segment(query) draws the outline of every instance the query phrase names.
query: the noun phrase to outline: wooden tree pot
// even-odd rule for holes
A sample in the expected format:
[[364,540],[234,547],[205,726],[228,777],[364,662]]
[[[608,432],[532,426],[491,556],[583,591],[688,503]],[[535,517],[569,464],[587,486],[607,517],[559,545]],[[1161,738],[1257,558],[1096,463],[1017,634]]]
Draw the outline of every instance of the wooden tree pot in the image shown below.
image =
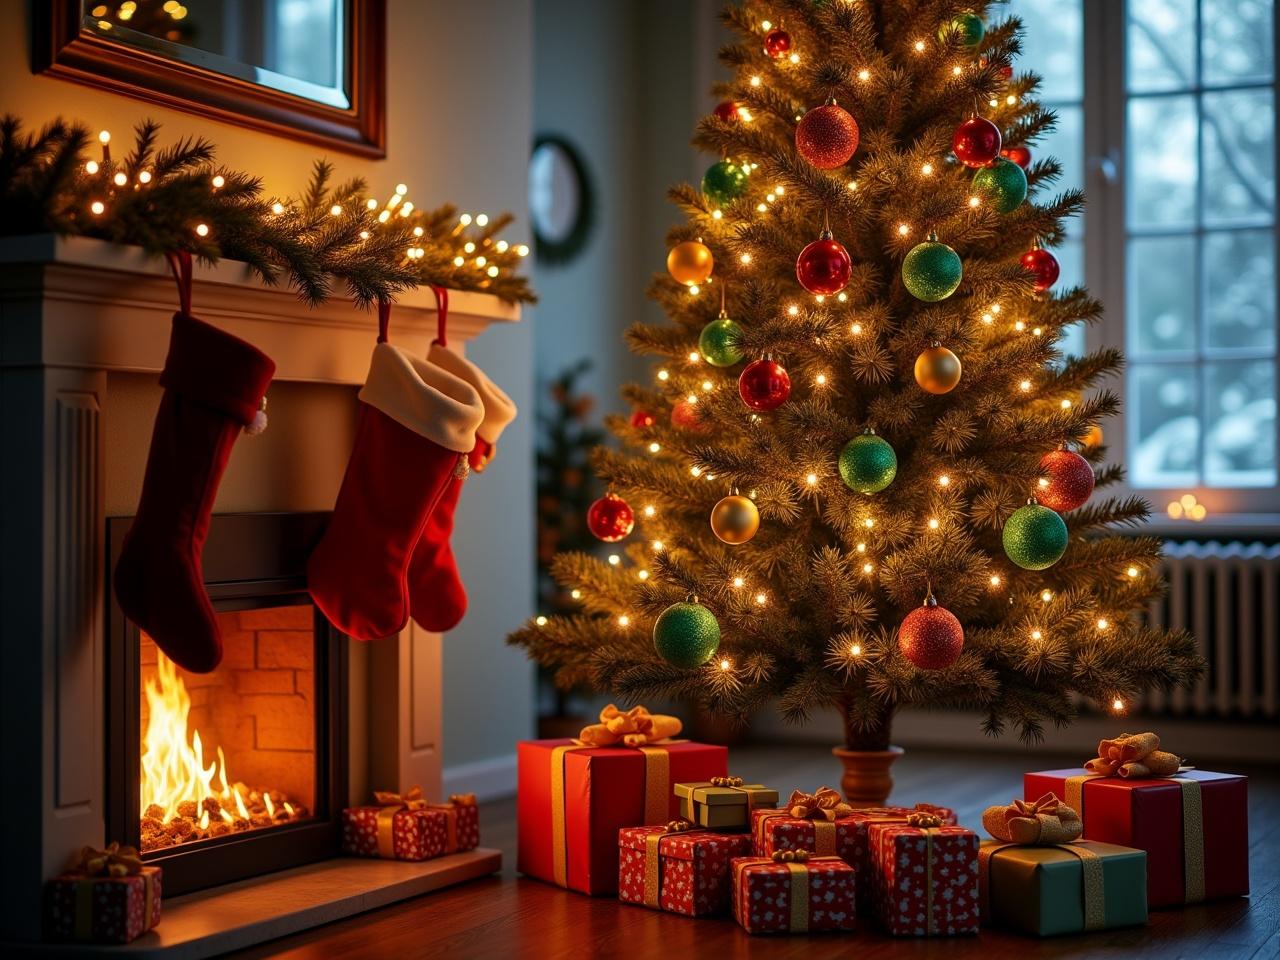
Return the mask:
[[865,751],[851,750],[840,747],[833,748],[832,753],[840,759],[844,769],[841,785],[846,800],[855,808],[886,806],[893,786],[890,767],[905,752],[903,748],[891,745],[886,751]]

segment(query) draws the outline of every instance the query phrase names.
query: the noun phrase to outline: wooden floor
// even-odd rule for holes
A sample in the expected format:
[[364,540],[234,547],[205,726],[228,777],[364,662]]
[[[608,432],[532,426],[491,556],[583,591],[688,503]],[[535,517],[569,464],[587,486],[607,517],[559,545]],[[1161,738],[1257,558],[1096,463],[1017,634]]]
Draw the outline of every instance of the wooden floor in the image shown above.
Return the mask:
[[[1250,775],[1251,897],[1179,910],[1153,912],[1148,927],[1042,940],[984,930],[977,938],[897,940],[881,935],[869,922],[854,934],[749,937],[729,918],[696,920],[622,904],[608,898],[589,898],[515,875],[515,801],[492,803],[482,807],[482,842],[504,850],[504,873],[349,919],[235,955],[244,958],[276,957],[303,960],[388,957],[396,960],[531,957],[548,960],[604,957],[731,960],[738,957],[847,958],[942,956],[957,958],[1107,957],[1145,955],[1162,960],[1224,958],[1272,958],[1280,956],[1280,771],[1232,769]],[[1024,756],[910,752],[895,768],[897,802],[935,801],[956,808],[962,824],[977,828],[983,807],[1019,796],[1022,771],[1073,765],[1078,759],[1046,757],[1031,765]],[[835,761],[819,747],[735,749],[731,766],[734,774],[789,790],[793,786],[815,787],[835,779]]]

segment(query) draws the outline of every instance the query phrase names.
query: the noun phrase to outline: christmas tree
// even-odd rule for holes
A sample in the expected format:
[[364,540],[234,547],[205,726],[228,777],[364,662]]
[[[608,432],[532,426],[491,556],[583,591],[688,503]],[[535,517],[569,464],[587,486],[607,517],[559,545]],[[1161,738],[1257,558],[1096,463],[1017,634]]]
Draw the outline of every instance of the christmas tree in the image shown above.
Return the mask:
[[1105,463],[1098,422],[1118,412],[1119,398],[1101,383],[1124,359],[1112,348],[1069,359],[1056,347],[1066,326],[1099,317],[1101,306],[1083,289],[1058,289],[1053,248],[1085,201],[1080,191],[1053,192],[1061,167],[1035,148],[1055,120],[1036,100],[1037,75],[1013,70],[1022,25],[982,0],[747,0],[722,15],[739,39],[720,53],[734,78],[716,91],[725,101],[699,125],[694,144],[716,157],[701,184],[670,191],[689,221],[669,234],[668,270],[650,285],[672,323],[628,330],[632,350],[660,358],[652,385],[623,389],[633,414],[608,421],[624,450],[596,449],[592,464],[610,489],[588,517],[596,536],[623,544],[605,561],[582,552],[558,555],[553,573],[582,611],[533,621],[510,638],[566,685],[582,684],[629,698],[681,697],[738,720],[769,706],[798,723],[825,706],[841,712],[849,749],[885,749],[896,709],[908,704],[979,709],[991,734],[1013,727],[1028,741],[1072,720],[1082,702],[1122,713],[1145,689],[1187,684],[1204,669],[1189,636],[1145,626],[1136,616],[1161,589],[1158,540],[1114,530],[1142,523],[1149,511],[1143,499],[1095,493],[1122,480],[1122,466]]

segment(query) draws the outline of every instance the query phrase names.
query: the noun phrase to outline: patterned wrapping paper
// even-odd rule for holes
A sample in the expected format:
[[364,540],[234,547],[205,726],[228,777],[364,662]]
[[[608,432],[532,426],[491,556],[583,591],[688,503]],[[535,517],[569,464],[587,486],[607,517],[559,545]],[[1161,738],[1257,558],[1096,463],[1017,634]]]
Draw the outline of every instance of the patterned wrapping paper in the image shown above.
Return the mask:
[[417,861],[427,860],[445,854],[448,845],[449,819],[446,812],[439,808],[400,809],[384,806],[362,806],[343,809],[342,814],[344,852],[358,856]]
[[61,874],[48,884],[46,900],[47,933],[53,938],[120,944],[129,943],[161,922],[162,872],[160,867],[143,866],[139,873],[123,876],[88,876],[81,872]]
[[770,933],[840,931],[854,930],[856,924],[855,875],[849,864],[836,857],[816,857],[801,861],[784,862],[773,858],[743,857],[731,861],[733,908],[735,919],[750,934]]
[[693,917],[722,914],[728,912],[730,896],[730,860],[750,853],[751,839],[745,834],[728,834],[699,830],[670,831],[667,826],[622,828],[619,832],[619,862],[618,895],[620,900]]
[[950,825],[927,828],[897,823],[875,823],[869,829],[872,880],[876,911],[884,929],[895,936],[946,936],[977,933],[979,924],[978,854],[979,843],[977,834],[965,828]]

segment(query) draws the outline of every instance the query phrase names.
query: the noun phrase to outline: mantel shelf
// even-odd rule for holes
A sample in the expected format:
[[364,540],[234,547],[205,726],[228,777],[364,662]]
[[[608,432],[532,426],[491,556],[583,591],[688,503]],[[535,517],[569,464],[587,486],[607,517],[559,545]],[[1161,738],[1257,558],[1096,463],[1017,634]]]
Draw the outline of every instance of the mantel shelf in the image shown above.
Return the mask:
[[[176,307],[176,291],[166,263],[142,250],[91,238],[40,235],[0,238],[0,367],[48,366],[153,373],[161,371],[167,350],[169,321]],[[376,316],[372,310],[358,310],[342,295],[315,307],[307,306],[287,284],[266,285],[241,262],[222,261],[215,265],[194,265],[193,313],[259,347],[277,363],[277,379],[342,384],[362,384],[376,336]],[[451,290],[448,333],[450,343],[465,343],[492,325],[519,321],[521,308],[488,294]],[[435,300],[429,288],[419,288],[405,293],[392,310],[391,340],[415,352],[425,351],[436,329]]]

